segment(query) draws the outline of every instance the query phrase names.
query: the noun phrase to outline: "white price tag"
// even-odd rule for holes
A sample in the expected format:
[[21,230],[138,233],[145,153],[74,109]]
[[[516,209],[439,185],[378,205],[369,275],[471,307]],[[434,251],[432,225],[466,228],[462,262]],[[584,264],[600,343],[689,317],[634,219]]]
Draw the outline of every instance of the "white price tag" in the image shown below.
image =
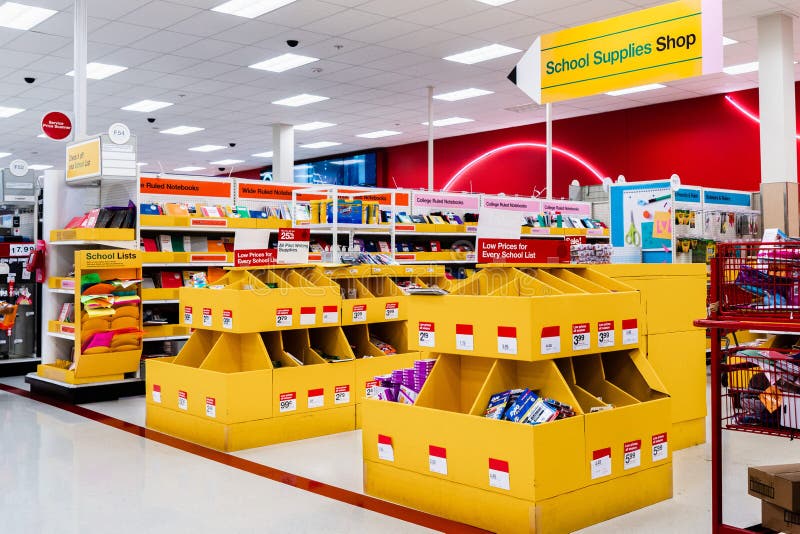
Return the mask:
[[597,335],[598,345],[599,348],[607,348],[615,346],[615,338],[614,321],[606,321],[604,322],[599,322]]
[[212,310],[209,308],[203,308],[202,313],[202,325],[205,327],[211,327],[212,325]]
[[668,448],[667,433],[664,433],[652,436],[652,461],[655,462],[667,459],[668,455]]
[[378,382],[374,380],[365,382],[365,395],[369,398],[374,397],[377,393]]
[[280,413],[284,413],[294,411],[297,409],[296,398],[296,392],[289,392],[280,394],[279,399],[279,409]]
[[429,446],[429,470],[432,472],[443,475],[447,475],[447,468],[446,449],[441,447]]
[[308,401],[307,405],[309,409],[319,408],[324,406],[324,388],[316,388],[318,389],[308,390]]
[[223,317],[222,324],[223,328],[228,329],[232,329],[233,327],[232,311],[230,310],[223,310]]
[[283,309],[276,309],[276,327],[291,327],[293,323],[292,314],[292,308],[285,308]]
[[561,352],[560,339],[560,326],[551,326],[542,328],[540,353],[545,354],[557,354]]
[[392,303],[386,303],[385,308],[385,320],[395,320],[399,318],[399,303],[394,302]]
[[301,307],[300,321],[300,325],[308,326],[316,324],[316,307]]
[[159,403],[159,405],[162,401],[161,394],[161,386],[156,384],[154,384],[152,390],[152,398],[154,403]]
[[343,386],[336,386],[334,393],[334,404],[346,404],[350,402],[350,385],[345,385]]
[[622,323],[623,332],[622,339],[622,344],[625,345],[637,344],[639,341],[638,322],[635,318],[630,320],[623,320]]
[[190,325],[193,323],[193,308],[190,306],[185,306],[184,309],[184,323]]
[[356,305],[353,307],[352,318],[352,322],[356,323],[357,322],[365,322],[367,318],[367,305]]
[[510,490],[510,479],[508,462],[489,458],[489,486],[505,490]]
[[34,251],[36,245],[30,244],[10,244],[9,247],[9,255],[12,257],[26,257],[30,255],[30,253]]
[[395,462],[392,440],[390,437],[382,435],[378,435],[378,455],[379,459],[386,461]]
[[500,326],[498,329],[498,352],[502,354],[516,355],[518,350],[517,337],[517,332],[516,327],[506,327]]
[[339,322],[338,306],[323,306],[323,324],[335,324]]
[[641,440],[632,441],[624,443],[624,469],[626,470],[635,468],[641,466]]
[[216,418],[216,403],[215,398],[211,397],[206,397],[206,415],[211,418]]
[[611,475],[611,449],[609,448],[593,451],[593,459],[591,462],[591,478],[596,479]]
[[178,393],[178,405],[179,409],[184,410],[188,410],[188,395],[186,391],[180,390]]
[[572,324],[572,351],[579,351],[588,350],[590,347],[590,327],[589,323],[584,323],[580,324]]
[[474,344],[473,325],[456,324],[456,349],[463,351],[474,351]]
[[426,322],[420,322],[418,328],[418,336],[419,346],[432,348],[435,347],[435,327],[434,323]]

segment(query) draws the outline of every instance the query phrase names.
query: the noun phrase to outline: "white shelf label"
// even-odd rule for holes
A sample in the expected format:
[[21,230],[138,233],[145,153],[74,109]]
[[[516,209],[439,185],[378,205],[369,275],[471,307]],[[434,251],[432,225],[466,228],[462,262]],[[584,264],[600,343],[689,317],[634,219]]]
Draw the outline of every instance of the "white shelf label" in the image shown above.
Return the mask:
[[323,306],[323,324],[335,324],[339,322],[338,306]]
[[377,392],[378,382],[374,380],[365,382],[365,391],[366,397],[370,398],[376,396]]
[[297,409],[296,396],[296,392],[289,392],[280,394],[279,399],[279,409],[280,413],[284,413],[294,411]]
[[599,348],[607,348],[615,346],[615,338],[614,321],[598,322],[598,331],[597,336]]
[[366,303],[361,305],[354,305],[352,315],[352,322],[356,323],[357,322],[366,322],[367,316],[367,307]]
[[446,449],[444,448],[430,445],[429,448],[429,470],[432,472],[443,475],[447,475],[447,468]]
[[399,318],[399,302],[392,302],[390,303],[386,303],[385,308],[385,320],[395,320]]
[[509,465],[507,461],[505,461],[489,458],[489,485],[492,487],[505,490],[510,490],[510,484]]
[[190,306],[185,306],[184,309],[184,323],[189,325],[193,324],[193,308]]
[[542,328],[541,337],[541,348],[540,352],[543,354],[557,354],[561,352],[560,339],[560,326],[550,326]]
[[211,397],[206,397],[206,407],[205,411],[207,416],[211,418],[216,418],[216,402],[215,398]]
[[324,388],[318,388],[316,389],[308,390],[308,401],[307,405],[309,409],[320,408],[324,406]]
[[611,475],[611,448],[604,449],[593,451],[593,458],[591,462],[591,480]]
[[223,310],[222,318],[222,324],[223,328],[228,329],[232,329],[233,325],[232,310]]
[[203,308],[202,313],[202,325],[205,327],[211,327],[212,325],[212,309],[210,308]]
[[291,308],[276,309],[276,327],[291,327],[293,323],[292,312]]
[[30,255],[35,249],[35,245],[31,244],[10,244],[9,247],[9,256],[14,257],[26,257]]
[[435,345],[435,327],[434,323],[428,322],[419,322],[418,330],[418,334],[419,346],[433,348]]
[[667,433],[663,433],[652,436],[652,462],[655,462],[668,459],[668,448]]
[[334,404],[346,404],[350,402],[350,385],[344,385],[342,386],[336,386],[334,393]]
[[316,307],[301,307],[300,320],[300,325],[307,326],[316,324]]
[[378,435],[378,455],[379,459],[386,461],[395,462],[393,447],[391,437],[386,436],[382,435]]
[[463,351],[474,351],[474,343],[473,326],[471,325],[456,324],[456,349]]
[[508,327],[500,326],[498,329],[498,353],[502,354],[515,355],[518,353],[517,333],[516,327]]
[[588,350],[590,347],[590,323],[572,324],[572,351],[579,351]]
[[179,389],[178,396],[178,405],[179,409],[184,410],[188,410],[188,395],[186,391],[180,390]]
[[626,470],[635,468],[641,466],[641,440],[632,441],[624,443],[624,469]]
[[159,405],[162,401],[161,394],[161,386],[157,384],[154,384],[152,390],[152,398],[154,403],[159,403]]
[[630,319],[628,320],[623,320],[622,323],[623,334],[622,337],[622,344],[625,345],[636,344],[639,342],[638,323],[637,319]]

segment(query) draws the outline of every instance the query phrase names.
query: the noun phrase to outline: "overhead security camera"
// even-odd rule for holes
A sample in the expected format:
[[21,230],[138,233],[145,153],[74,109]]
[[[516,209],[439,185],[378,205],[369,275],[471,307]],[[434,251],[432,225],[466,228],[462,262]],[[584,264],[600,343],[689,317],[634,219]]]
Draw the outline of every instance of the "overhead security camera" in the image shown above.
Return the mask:
[[35,77],[24,77],[24,81],[29,84],[31,84],[35,83],[36,79]]
[[151,124],[156,122],[156,118],[150,117],[146,119],[147,121],[147,122],[151,123]]
[[236,146],[236,143],[235,142],[231,142],[230,141],[229,146],[232,148]]
[[298,46],[299,45],[299,41],[294,39],[289,39],[291,40],[287,40],[286,43],[288,46],[293,48]]
[[218,167],[218,170],[221,172],[225,171],[225,167]]

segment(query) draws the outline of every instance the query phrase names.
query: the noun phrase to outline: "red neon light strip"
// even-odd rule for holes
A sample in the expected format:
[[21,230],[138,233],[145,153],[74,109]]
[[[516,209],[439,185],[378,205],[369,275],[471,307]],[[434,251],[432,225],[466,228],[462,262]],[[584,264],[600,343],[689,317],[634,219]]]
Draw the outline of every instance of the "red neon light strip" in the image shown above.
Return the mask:
[[[745,116],[750,119],[754,122],[760,125],[761,124],[760,117],[754,114],[746,109],[732,98],[730,95],[726,95],[725,99],[736,109]],[[800,141],[800,135],[796,134],[796,138]]]

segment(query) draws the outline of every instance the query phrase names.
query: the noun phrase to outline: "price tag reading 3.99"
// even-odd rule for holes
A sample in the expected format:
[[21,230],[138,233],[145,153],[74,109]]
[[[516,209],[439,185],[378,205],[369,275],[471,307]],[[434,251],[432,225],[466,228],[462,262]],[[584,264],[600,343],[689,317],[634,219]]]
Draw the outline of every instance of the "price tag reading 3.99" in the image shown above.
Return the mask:
[[579,351],[588,350],[590,347],[590,327],[589,323],[585,323],[581,324],[573,324],[572,329],[572,351]]
[[598,332],[597,336],[599,348],[607,348],[615,346],[615,338],[614,321],[598,322]]

